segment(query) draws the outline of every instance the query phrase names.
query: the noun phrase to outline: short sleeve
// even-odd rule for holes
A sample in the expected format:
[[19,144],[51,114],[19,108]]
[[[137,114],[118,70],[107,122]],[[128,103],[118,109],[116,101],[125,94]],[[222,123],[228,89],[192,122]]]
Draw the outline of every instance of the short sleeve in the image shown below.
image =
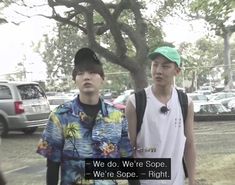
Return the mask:
[[40,140],[38,144],[37,150],[36,152],[41,155],[55,162],[60,162],[62,154],[64,141],[63,138],[63,131],[60,120],[59,115],[53,112],[52,112],[49,117],[48,123],[47,123],[46,127],[43,132]]
[[133,153],[132,147],[128,136],[128,127],[127,120],[125,117],[122,122],[122,131],[120,144],[119,149],[120,147],[120,156],[123,157],[132,157]]

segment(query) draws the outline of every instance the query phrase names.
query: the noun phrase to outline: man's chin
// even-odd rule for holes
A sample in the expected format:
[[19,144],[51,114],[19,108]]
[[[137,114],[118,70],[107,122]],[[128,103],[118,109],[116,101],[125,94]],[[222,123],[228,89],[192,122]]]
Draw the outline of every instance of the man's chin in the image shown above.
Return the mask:
[[91,95],[89,94],[95,94],[95,93],[94,89],[84,89],[82,92],[85,94]]

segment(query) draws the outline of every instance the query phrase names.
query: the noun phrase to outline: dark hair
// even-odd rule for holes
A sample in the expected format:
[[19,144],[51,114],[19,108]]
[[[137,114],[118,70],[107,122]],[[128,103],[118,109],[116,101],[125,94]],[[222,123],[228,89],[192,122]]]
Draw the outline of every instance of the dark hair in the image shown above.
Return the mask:
[[80,72],[85,72],[85,71],[89,72],[93,72],[99,74],[104,80],[104,74],[103,67],[101,63],[100,64],[92,62],[86,62],[86,60],[83,61],[85,62],[78,63],[80,64],[74,66],[74,68],[72,72],[72,78],[75,82],[76,77],[79,71]]

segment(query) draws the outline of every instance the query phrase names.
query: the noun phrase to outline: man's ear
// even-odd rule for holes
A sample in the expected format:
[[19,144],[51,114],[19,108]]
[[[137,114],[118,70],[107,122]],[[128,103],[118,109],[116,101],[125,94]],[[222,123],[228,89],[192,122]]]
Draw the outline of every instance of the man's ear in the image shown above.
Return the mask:
[[105,84],[107,79],[104,77],[100,77],[104,80],[102,80],[102,85],[104,85]]
[[175,76],[177,76],[181,73],[181,69],[178,67],[176,67]]

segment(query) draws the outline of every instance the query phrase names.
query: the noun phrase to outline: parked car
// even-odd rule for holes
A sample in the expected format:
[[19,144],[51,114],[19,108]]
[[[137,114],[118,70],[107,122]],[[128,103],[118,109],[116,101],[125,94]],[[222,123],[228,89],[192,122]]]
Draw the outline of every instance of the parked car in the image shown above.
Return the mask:
[[112,105],[118,109],[123,111],[124,113],[125,109],[126,105],[125,106],[128,97],[130,96],[127,94],[122,94],[120,95],[112,101],[111,100]]
[[227,98],[224,98],[216,101],[222,103],[226,108],[230,109],[232,108],[228,106],[229,102],[233,101],[234,99],[235,101],[235,97],[231,97]]
[[215,101],[227,98],[235,97],[235,93],[233,92],[217,92],[219,93],[214,93],[210,95],[209,100],[211,101]]
[[214,90],[214,88],[210,86],[201,86],[200,89],[201,90],[213,92]]
[[228,108],[232,110],[231,111],[235,112],[235,98],[231,100],[228,102]]
[[4,82],[0,82],[0,136],[7,136],[8,132],[12,130],[20,130],[27,134],[31,134],[35,132],[38,127],[46,125],[50,111],[49,103],[46,97],[45,93],[38,83],[30,82],[17,82],[8,81]]
[[210,96],[212,92],[209,90],[196,90],[198,91],[194,91],[194,93],[200,94],[208,96]]
[[216,114],[220,113],[229,112],[229,110],[224,106],[222,104],[218,102],[202,102],[198,103],[194,103],[194,111],[195,113],[206,114]]
[[129,96],[134,93],[134,90],[132,89],[128,89],[130,90],[126,90],[120,95],[112,101],[113,106],[124,112],[126,107],[126,103],[128,99]]
[[194,103],[194,120],[197,121],[220,121],[231,120],[235,120],[235,114],[233,113],[224,106],[219,102],[201,102],[199,103]]
[[50,96],[49,98],[48,96],[48,100],[50,105],[50,110],[52,111],[57,107],[60,105],[73,99],[75,97],[70,96],[72,97],[66,96]]
[[194,103],[201,102],[207,102],[208,100],[207,96],[202,94],[194,93],[187,93],[187,95],[191,98]]

